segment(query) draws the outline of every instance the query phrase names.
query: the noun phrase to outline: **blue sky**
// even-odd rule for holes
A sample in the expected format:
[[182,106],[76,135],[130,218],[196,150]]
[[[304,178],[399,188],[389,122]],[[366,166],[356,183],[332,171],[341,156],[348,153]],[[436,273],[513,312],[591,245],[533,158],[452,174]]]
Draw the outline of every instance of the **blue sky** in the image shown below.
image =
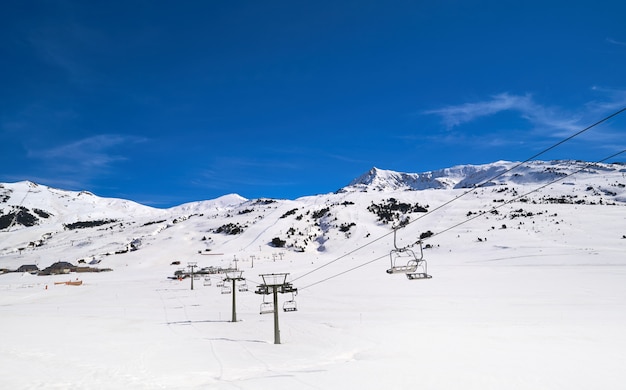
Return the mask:
[[[28,180],[58,188],[91,191],[100,196],[125,198],[160,208],[237,193],[245,197],[293,198],[335,191],[374,166],[404,172],[420,172],[464,164],[479,164],[502,160],[521,161],[626,105],[626,4],[622,1],[296,1],[57,1],[7,0],[0,15],[0,183]],[[599,160],[626,147],[626,113],[545,154],[540,159]]]

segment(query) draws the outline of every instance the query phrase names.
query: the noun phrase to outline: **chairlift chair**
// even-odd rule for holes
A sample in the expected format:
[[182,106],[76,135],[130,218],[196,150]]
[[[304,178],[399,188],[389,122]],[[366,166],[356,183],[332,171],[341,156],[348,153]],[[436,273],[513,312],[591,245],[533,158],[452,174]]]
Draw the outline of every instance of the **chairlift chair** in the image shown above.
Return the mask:
[[270,293],[267,285],[261,284],[262,285],[258,285],[257,289],[255,292],[256,294],[267,295]]
[[204,286],[211,286],[211,281],[210,277],[206,276],[204,279]]
[[427,274],[425,270],[424,272],[418,272],[406,273],[406,275],[409,280],[424,279],[428,279],[432,278],[432,275]]
[[266,302],[264,297],[264,301],[261,303],[260,308],[260,314],[269,314],[274,312],[274,307],[273,302]]
[[386,272],[390,274],[402,273],[406,275],[409,280],[420,279],[428,279],[433,277],[427,274],[427,264],[423,254],[423,249],[421,239],[415,243],[419,245],[419,256],[411,249],[407,247],[398,248],[396,240],[396,233],[397,229],[394,229],[394,248],[390,252],[390,267]]
[[419,260],[417,261],[417,265],[416,269],[410,272],[405,272],[407,279],[411,280],[424,279],[429,279],[433,277],[427,273],[427,263],[423,256],[422,246],[420,240],[420,251],[421,255]]
[[292,294],[292,299],[290,300],[285,301],[283,305],[283,310],[286,312],[290,312],[297,311],[297,304]]
[[223,287],[224,285],[224,280],[220,280],[216,283],[216,287]]
[[231,286],[229,285],[224,284],[221,289],[221,294],[231,294],[232,290]]
[[390,256],[391,266],[386,272],[390,274],[401,273],[408,273],[415,272],[417,268],[419,263],[422,259],[417,257],[417,256],[413,250],[406,248],[397,248],[390,251]]
[[247,292],[248,290],[247,282],[246,284],[245,282],[241,284],[238,287],[238,291],[241,292]]

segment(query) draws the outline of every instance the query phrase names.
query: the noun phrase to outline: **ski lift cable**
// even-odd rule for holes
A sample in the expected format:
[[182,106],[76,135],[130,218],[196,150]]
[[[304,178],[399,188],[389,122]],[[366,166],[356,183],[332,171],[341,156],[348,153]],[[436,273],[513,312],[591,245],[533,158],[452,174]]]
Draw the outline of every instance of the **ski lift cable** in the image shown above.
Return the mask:
[[[479,188],[481,188],[496,179],[514,170],[536,158],[572,139],[597,126],[626,111],[626,107],[625,107],[617,111],[590,125],[583,129],[565,138],[560,141],[528,158],[523,161],[516,164],[512,167],[501,172],[464,192],[456,197],[440,205],[434,209],[418,217],[414,220],[408,222],[400,227],[405,227],[426,217],[470,193]],[[601,160],[605,161],[606,159]]]
[[[548,186],[563,180],[576,174],[594,165],[595,164],[604,162],[621,154],[626,153],[626,149],[624,149],[600,160],[587,164],[583,167],[567,175],[558,178],[546,184],[536,188],[499,205],[493,208],[489,211],[485,211],[441,231],[429,237],[422,240],[423,241],[442,234],[460,226],[466,223],[482,216],[490,212],[513,202],[540,190]],[[387,255],[383,255],[351,268],[320,280],[300,288],[300,291],[335,278],[380,260],[387,257]]]
[[607,157],[597,161],[586,164],[585,166],[569,174],[560,177],[534,189],[500,204],[492,208],[488,211],[481,212],[463,221],[423,239],[423,241],[435,237],[453,229],[493,211],[527,196],[560,181],[579,173],[595,164],[604,162],[626,152],[626,148]]
[[303,287],[299,288],[299,291],[303,290],[316,285],[322,283],[340,276],[365,266],[388,257],[388,255],[386,254],[376,258],[346,270],[339,273],[335,274]]
[[[418,221],[427,216],[432,214],[459,199],[492,181],[518,168],[524,164],[576,137],[613,118],[626,111],[625,107],[613,113],[560,141],[508,169],[503,171],[475,186],[461,194],[438,206],[432,210],[405,224],[396,228],[403,228]],[[309,271],[291,280],[296,281],[332,264],[368,246],[393,234],[394,230],[384,234],[346,253],[331,261]],[[604,161],[614,156],[611,156],[600,161]]]
[[296,278],[292,279],[293,282],[307,276],[338,261],[366,247],[374,243],[383,239],[392,234],[393,234],[393,229],[392,231],[384,234],[360,246],[359,246],[352,250],[340,256],[335,259],[328,262],[312,270],[301,275]]
[[251,282],[251,284],[255,285],[259,286],[257,285],[261,285],[264,283],[256,281],[255,281],[248,278],[246,278],[244,279],[248,282]]

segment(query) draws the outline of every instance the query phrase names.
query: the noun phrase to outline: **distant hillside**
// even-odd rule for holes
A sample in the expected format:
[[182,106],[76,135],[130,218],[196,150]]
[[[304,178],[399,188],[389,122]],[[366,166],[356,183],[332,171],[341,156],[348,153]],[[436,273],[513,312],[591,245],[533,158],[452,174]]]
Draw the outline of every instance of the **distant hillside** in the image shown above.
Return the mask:
[[[508,172],[517,163],[500,161],[491,164],[459,166],[426,173],[401,173],[374,168],[335,193],[284,200],[262,198],[249,200],[233,194],[211,200],[189,203],[168,209],[156,209],[123,199],[102,198],[88,192],[66,191],[26,182],[0,184],[0,268],[15,269],[24,264],[39,264],[41,268],[57,261],[102,261],[112,268],[133,261],[169,264],[172,260],[157,249],[163,245],[174,246],[184,258],[207,254],[223,254],[223,261],[258,256],[282,256],[285,252],[297,256],[319,257],[342,254],[390,232],[393,226],[412,224],[401,239],[406,244],[425,236],[438,240],[438,235],[458,225],[469,221],[482,232],[490,232],[497,243],[498,231],[513,225],[521,233],[538,235],[541,231],[558,229],[563,234],[574,228],[583,214],[592,217],[599,207],[611,207],[612,212],[623,225],[626,201],[626,166],[618,164],[589,164],[578,161],[531,162]],[[616,222],[616,240],[626,234]],[[437,241],[437,245],[450,245],[449,240]],[[130,253],[141,253],[138,259]],[[575,176],[566,176],[580,170]]]
[[[384,191],[470,188],[480,185],[545,183],[581,170],[583,170],[575,175],[578,179],[605,174],[626,173],[626,167],[622,164],[592,164],[582,161],[561,160],[557,161],[532,161],[517,167],[520,163],[516,162],[499,161],[494,163],[481,165],[462,165],[449,168],[421,173],[404,173],[374,168],[356,179],[339,191]],[[497,176],[497,178],[487,183],[487,181]]]

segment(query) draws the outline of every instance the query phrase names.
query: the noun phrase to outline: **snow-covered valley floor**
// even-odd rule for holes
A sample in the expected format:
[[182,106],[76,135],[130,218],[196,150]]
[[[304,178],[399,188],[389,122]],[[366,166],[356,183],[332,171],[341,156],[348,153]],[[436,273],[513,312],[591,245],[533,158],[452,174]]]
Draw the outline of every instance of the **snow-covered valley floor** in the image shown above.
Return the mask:
[[[81,275],[83,286],[54,285],[76,274],[45,277],[14,273],[0,277],[0,311],[3,340],[0,346],[0,377],[6,389],[57,389],[64,388],[111,389],[127,388],[140,389],[270,389],[387,388],[466,389],[622,389],[626,379],[626,240],[613,241],[621,245],[583,250],[551,245],[504,248],[482,244],[467,245],[467,251],[427,250],[432,280],[409,281],[402,276],[385,274],[386,259],[300,291],[296,298],[300,310],[290,313],[280,312],[281,345],[273,344],[273,316],[258,314],[261,297],[251,291],[237,293],[238,322],[231,323],[231,295],[220,294],[220,289],[196,280],[192,291],[189,280],[178,281],[165,278],[173,271],[168,266],[143,268],[129,266],[113,272]],[[297,276],[299,267],[285,261],[256,263],[253,270],[248,263],[242,267],[250,280],[259,280],[258,273],[287,270]],[[364,260],[357,256],[336,265],[347,268]],[[296,287],[306,285],[304,278]]]

